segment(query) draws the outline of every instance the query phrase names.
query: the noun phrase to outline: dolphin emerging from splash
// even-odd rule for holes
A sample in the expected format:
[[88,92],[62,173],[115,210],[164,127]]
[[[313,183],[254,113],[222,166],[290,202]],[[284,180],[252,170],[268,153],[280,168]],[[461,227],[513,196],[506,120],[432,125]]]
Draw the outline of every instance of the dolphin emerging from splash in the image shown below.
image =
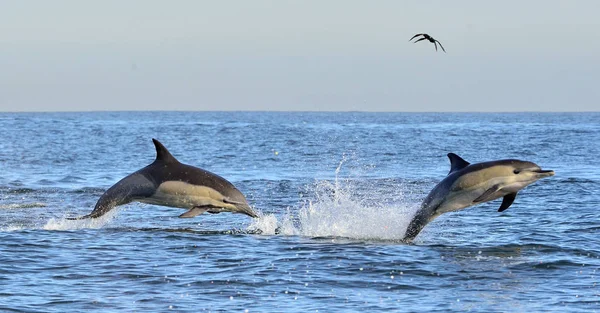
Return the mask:
[[502,160],[471,164],[454,153],[448,153],[451,164],[451,168],[448,176],[435,186],[425,199],[408,226],[405,236],[403,240],[410,243],[428,223],[443,213],[457,211],[478,204],[494,200],[503,197],[502,203],[498,211],[501,212],[510,207],[520,190],[532,183],[542,178],[553,176],[555,171],[549,170],[543,170],[537,165],[531,162],[512,159]]
[[98,218],[115,207],[135,201],[157,205],[189,209],[178,217],[190,218],[206,212],[213,213],[227,212],[242,213],[254,218],[258,217],[257,213],[249,206],[243,194],[228,181],[217,175],[196,167],[180,163],[158,140],[153,139],[157,155],[155,161],[151,164],[127,176],[108,189],[100,198],[90,214],[72,219]]

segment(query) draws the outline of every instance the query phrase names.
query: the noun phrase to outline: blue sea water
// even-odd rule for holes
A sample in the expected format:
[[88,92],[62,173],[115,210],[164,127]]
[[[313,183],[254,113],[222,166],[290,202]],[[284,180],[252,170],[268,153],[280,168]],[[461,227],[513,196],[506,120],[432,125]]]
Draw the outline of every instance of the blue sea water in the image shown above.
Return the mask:
[[[600,312],[600,244],[600,113],[591,113],[428,114],[390,113],[186,112],[97,112],[93,113],[0,113],[0,311],[13,312],[390,312]],[[225,213],[201,215],[192,219],[178,219],[183,210],[138,203],[126,205],[97,220],[69,221],[64,217],[88,214],[101,194],[118,180],[154,161],[155,153],[151,138],[158,138],[180,161],[215,172],[235,184],[263,216],[255,220],[243,215]],[[447,153],[455,152],[471,163],[516,157],[556,171],[556,176],[540,180],[520,192],[514,204],[503,213],[497,212],[500,200],[443,215],[427,226],[412,245],[400,242],[410,218],[426,194],[448,173]]]

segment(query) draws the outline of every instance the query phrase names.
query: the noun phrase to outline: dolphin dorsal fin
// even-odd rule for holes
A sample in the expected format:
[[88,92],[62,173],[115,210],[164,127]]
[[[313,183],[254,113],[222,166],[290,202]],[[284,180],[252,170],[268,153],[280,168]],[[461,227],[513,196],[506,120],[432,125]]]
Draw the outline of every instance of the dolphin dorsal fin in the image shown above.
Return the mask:
[[177,161],[171,154],[164,145],[157,140],[153,138],[152,140],[155,146],[156,150],[156,158],[155,162],[159,161],[166,162],[177,162]]
[[470,165],[470,163],[464,160],[464,159],[457,155],[453,153],[448,153],[448,155],[447,155],[449,159],[451,164],[451,168],[448,174],[462,169]]

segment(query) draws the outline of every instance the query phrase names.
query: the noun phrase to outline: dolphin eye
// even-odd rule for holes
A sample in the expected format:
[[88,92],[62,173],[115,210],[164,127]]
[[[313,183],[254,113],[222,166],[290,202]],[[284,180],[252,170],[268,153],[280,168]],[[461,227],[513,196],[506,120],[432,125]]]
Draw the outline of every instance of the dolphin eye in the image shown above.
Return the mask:
[[516,169],[512,172],[515,174],[519,174],[520,172],[520,170]]

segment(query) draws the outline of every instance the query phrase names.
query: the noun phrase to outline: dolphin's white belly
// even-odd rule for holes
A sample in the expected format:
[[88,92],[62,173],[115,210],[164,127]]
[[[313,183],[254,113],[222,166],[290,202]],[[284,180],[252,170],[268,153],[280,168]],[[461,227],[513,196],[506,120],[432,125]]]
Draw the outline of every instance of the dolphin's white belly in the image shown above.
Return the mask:
[[169,181],[161,184],[156,190],[154,194],[150,197],[139,199],[136,200],[145,203],[173,207],[189,209],[194,207],[209,206],[230,209],[236,209],[235,205],[223,202],[226,198],[219,192],[209,187],[197,185],[194,185],[179,181]]
[[447,195],[445,199],[436,211],[437,215],[449,212],[457,211],[468,207],[474,205],[473,201],[487,190],[482,188],[475,188],[477,189],[465,190],[458,192],[452,192]]
[[436,211],[438,215],[443,213],[457,211],[479,203],[474,203],[474,201],[489,189],[499,184],[500,188],[489,201],[503,197],[508,194],[516,192],[528,185],[526,182],[521,182],[503,177],[498,177],[466,189],[450,191],[443,202]]

